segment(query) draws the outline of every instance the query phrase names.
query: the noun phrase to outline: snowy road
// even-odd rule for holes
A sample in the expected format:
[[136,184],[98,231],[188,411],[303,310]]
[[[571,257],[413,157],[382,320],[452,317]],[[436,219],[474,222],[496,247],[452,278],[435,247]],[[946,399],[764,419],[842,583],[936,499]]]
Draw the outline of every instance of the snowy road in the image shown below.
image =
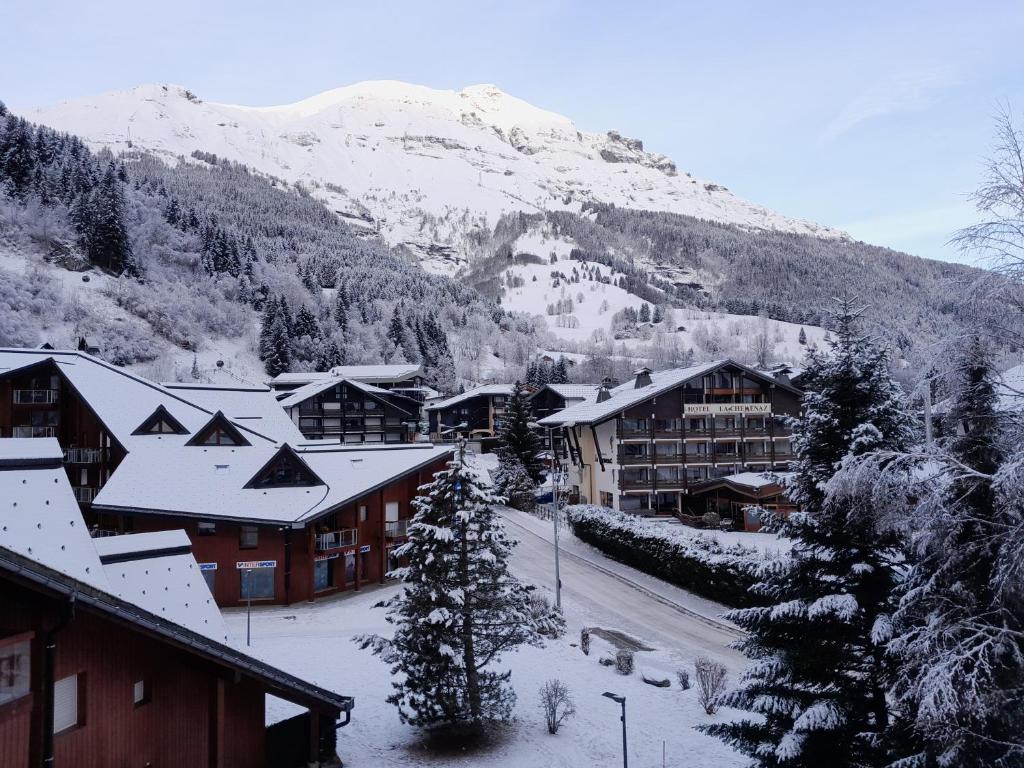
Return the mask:
[[[716,657],[732,670],[743,669],[743,656],[727,646],[739,637],[738,632],[692,614],[618,578],[563,549],[560,561],[562,579],[562,598],[567,610],[590,624],[621,629],[657,648],[685,657],[700,653]],[[503,514],[508,534],[519,541],[512,560],[513,569],[522,580],[553,590],[554,575],[553,548],[549,541],[518,521],[521,514],[510,511]]]

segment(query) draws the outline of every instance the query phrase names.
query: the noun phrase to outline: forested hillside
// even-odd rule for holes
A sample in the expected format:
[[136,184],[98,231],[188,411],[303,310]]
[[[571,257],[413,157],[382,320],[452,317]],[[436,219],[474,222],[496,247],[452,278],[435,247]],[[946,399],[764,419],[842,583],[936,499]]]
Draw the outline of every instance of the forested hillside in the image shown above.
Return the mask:
[[[6,256],[5,287],[0,294],[0,345],[72,344],[79,335],[92,337],[108,359],[124,364],[153,360],[166,344],[197,352],[209,338],[238,339],[260,355],[269,371],[319,369],[338,362],[421,361],[441,389],[454,389],[458,366],[492,351],[515,366],[525,364],[535,345],[531,320],[514,318],[455,279],[426,274],[376,241],[356,238],[340,219],[296,187],[200,152],[171,166],[140,152],[114,158],[108,153],[92,154],[79,139],[30,124],[2,110],[0,116],[0,240]],[[52,267],[92,274],[105,299],[125,313],[113,317],[82,301]]]

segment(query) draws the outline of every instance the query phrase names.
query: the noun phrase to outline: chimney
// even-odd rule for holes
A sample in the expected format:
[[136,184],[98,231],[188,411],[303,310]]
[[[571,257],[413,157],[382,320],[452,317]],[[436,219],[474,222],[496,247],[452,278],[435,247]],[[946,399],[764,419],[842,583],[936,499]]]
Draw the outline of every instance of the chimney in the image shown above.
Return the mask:
[[635,379],[634,388],[638,389],[649,385],[652,383],[651,376],[652,371],[648,368],[644,367],[634,371]]
[[611,396],[610,390],[612,382],[609,377],[605,377],[602,382],[597,392],[596,398],[596,402],[600,403],[608,400]]

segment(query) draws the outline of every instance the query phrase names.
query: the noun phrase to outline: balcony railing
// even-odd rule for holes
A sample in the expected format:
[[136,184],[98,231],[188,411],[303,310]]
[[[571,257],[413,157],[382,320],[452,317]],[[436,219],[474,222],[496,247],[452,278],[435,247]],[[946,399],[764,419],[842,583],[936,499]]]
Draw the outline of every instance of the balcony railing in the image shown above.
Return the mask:
[[57,402],[59,397],[59,390],[51,389],[16,389],[13,393],[14,403],[19,405],[34,404],[53,404]]
[[357,529],[344,529],[330,532],[320,533],[316,535],[316,550],[323,551],[345,547],[356,546],[358,539],[358,533]]
[[647,489],[652,487],[653,483],[651,479],[642,479],[626,477],[621,477],[619,485],[621,489]]
[[73,489],[76,500],[81,503],[91,503],[94,499],[97,492],[96,488],[80,486],[73,486]]
[[105,451],[101,448],[70,448],[65,453],[64,462],[71,464],[94,464],[99,463],[104,459]]
[[648,429],[619,428],[618,436],[623,439],[651,439],[651,431]]
[[621,465],[650,465],[652,462],[652,457],[649,455],[639,454],[620,454],[618,462]]
[[385,536],[388,538],[400,538],[408,535],[408,528],[409,520],[403,519],[404,520],[390,521],[385,521]]
[[122,532],[112,529],[92,528],[89,532],[91,537],[96,538],[100,538],[124,535],[129,535],[129,532]]
[[58,429],[54,426],[35,426],[25,425],[23,426],[16,426],[12,428],[12,436],[16,438],[35,438],[56,437]]

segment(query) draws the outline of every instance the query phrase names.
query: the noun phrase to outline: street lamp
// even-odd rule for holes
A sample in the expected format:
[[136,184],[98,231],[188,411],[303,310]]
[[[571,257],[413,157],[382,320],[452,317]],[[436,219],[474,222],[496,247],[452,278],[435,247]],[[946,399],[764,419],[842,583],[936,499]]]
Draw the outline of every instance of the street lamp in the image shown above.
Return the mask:
[[[549,451],[552,503],[551,503],[554,534],[555,569],[556,606],[561,611],[561,595],[559,540],[559,513],[557,495],[557,474],[555,448],[553,440],[553,427],[547,426]],[[527,426],[534,429],[543,429],[544,427],[536,422],[529,422]]]
[[246,643],[247,647],[251,645],[251,595],[252,591],[249,577],[252,571],[251,567],[243,570],[243,583],[245,587],[247,606],[247,614]]
[[623,749],[623,768],[628,768],[627,746],[626,725],[626,697],[610,692],[604,692],[602,695],[620,704],[621,708],[622,735]]

